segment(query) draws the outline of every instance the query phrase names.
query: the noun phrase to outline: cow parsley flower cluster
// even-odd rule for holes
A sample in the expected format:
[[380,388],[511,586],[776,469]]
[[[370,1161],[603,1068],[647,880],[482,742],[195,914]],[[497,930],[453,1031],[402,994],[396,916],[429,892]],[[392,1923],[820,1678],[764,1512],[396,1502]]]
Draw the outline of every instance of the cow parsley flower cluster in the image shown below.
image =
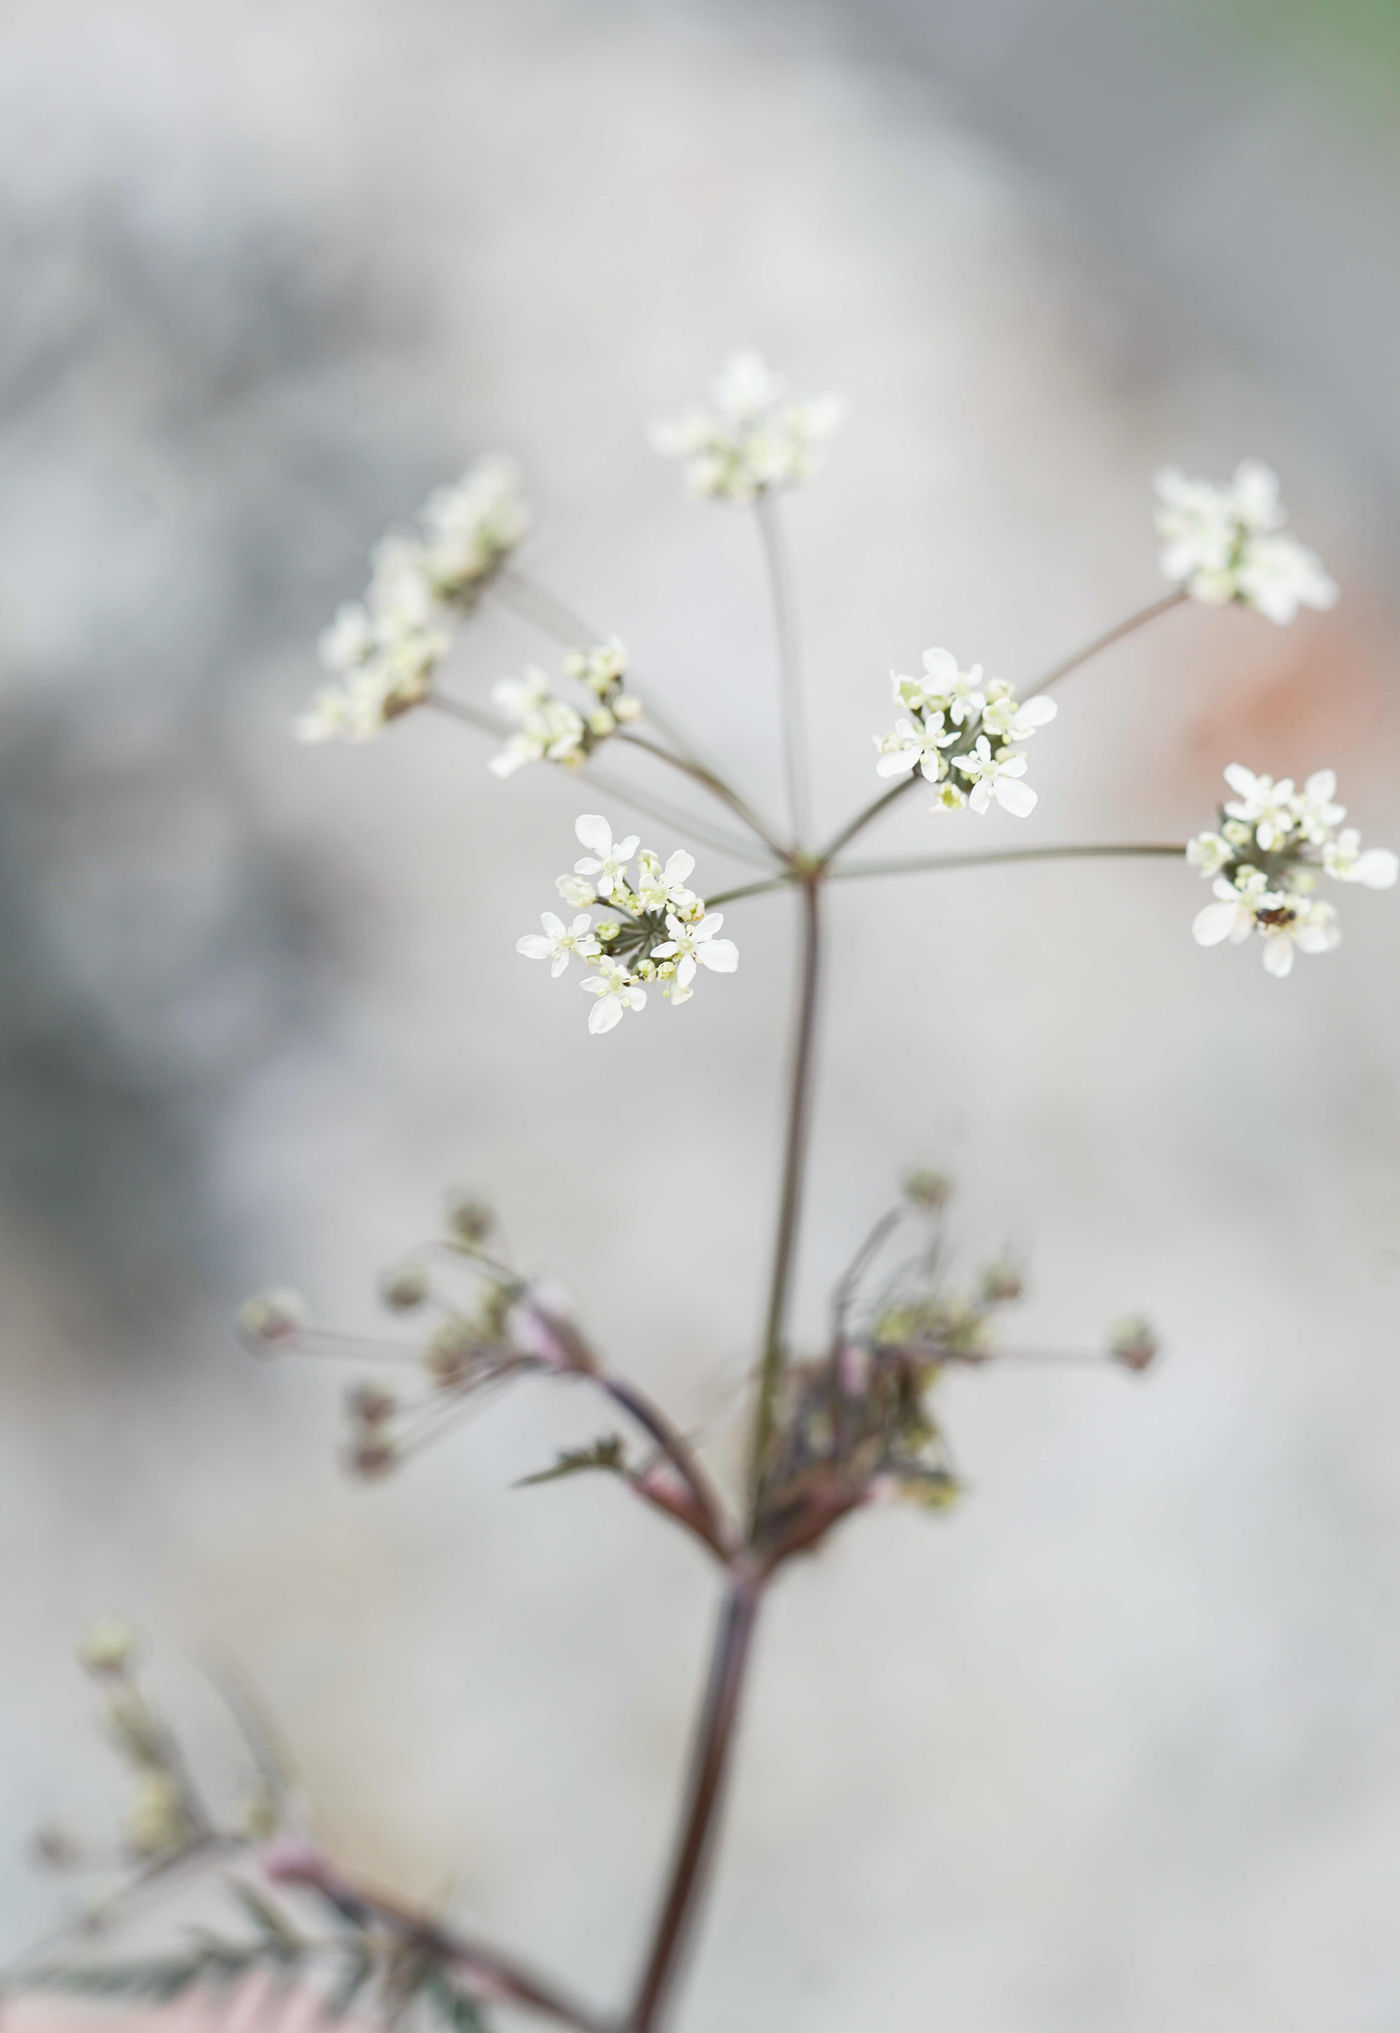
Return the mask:
[[[552,977],[559,977],[575,957],[597,968],[581,985],[596,998],[587,1025],[595,1035],[611,1030],[627,1010],[642,1010],[652,984],[675,1006],[689,1000],[700,968],[730,974],[737,968],[739,952],[731,940],[720,938],[722,914],[707,912],[704,900],[686,886],[695,858],[678,849],[664,864],[633,835],[614,841],[608,820],[595,814],[580,816],[575,829],[580,844],[589,850],[556,885],[564,902],[578,912],[568,925],[552,911],[541,914],[542,932],[521,937],[516,949],[526,957],[550,961]],[[605,907],[595,923],[590,912],[597,905]]]
[[746,351],[731,356],[712,387],[716,412],[696,408],[653,427],[652,442],[661,454],[686,460],[686,480],[695,493],[741,504],[751,504],[765,489],[797,485],[815,478],[826,461],[823,446],[842,420],[844,404],[833,394],[811,399],[795,398],[756,352]]
[[532,665],[520,678],[502,680],[493,688],[492,699],[518,730],[488,765],[493,773],[504,779],[528,763],[545,760],[575,767],[621,725],[637,720],[642,710],[641,701],[625,691],[626,651],[620,640],[613,636],[607,643],[568,653],[563,664],[564,674],[582,686],[592,697],[585,713],[552,693],[544,673]]
[[1295,949],[1308,953],[1327,952],[1340,941],[1334,906],[1315,895],[1319,871],[1335,880],[1380,889],[1395,885],[1400,861],[1389,849],[1362,850],[1358,830],[1340,827],[1347,810],[1335,802],[1336,774],[1328,769],[1312,774],[1298,790],[1291,779],[1275,780],[1234,763],[1223,773],[1235,796],[1222,806],[1219,829],[1198,834],[1186,847],[1188,863],[1213,882],[1216,900],[1198,913],[1192,929],[1199,944],[1241,943],[1256,931],[1264,940],[1264,967],[1279,978],[1291,972]]
[[1230,483],[1222,486],[1190,479],[1176,467],[1158,472],[1156,526],[1163,545],[1159,560],[1164,574],[1206,605],[1219,606],[1236,602],[1253,608],[1280,625],[1292,622],[1301,606],[1322,610],[1333,606],[1339,590],[1315,554],[1284,529],[1287,517],[1280,500],[1278,478],[1266,464],[1247,460],[1240,463]]
[[521,493],[518,468],[508,457],[488,457],[478,462],[457,483],[435,490],[419,513],[420,534],[385,536],[372,553],[372,576],[363,602],[344,604],[319,640],[320,660],[336,681],[320,690],[294,725],[298,738],[312,743],[330,739],[367,740],[428,696],[434,670],[450,648],[453,617],[468,612],[484,585],[529,531],[530,515]]
[[1024,781],[1027,758],[1010,744],[1027,740],[1056,717],[1056,702],[1040,695],[1019,703],[1010,685],[1000,680],[984,681],[979,664],[963,672],[951,651],[935,647],[924,652],[922,677],[890,673],[895,702],[907,710],[889,733],[875,737],[878,775],[894,778],[918,770],[937,790],[932,810],[945,811],[968,805],[981,815],[993,801],[1015,816],[1026,817],[1037,804],[1037,795]]

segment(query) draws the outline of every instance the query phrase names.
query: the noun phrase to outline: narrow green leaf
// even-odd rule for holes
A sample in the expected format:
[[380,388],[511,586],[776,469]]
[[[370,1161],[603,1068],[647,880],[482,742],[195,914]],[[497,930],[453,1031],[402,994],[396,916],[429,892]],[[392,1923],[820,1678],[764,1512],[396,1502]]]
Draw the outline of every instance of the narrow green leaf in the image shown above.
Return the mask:
[[613,1434],[600,1439],[587,1448],[560,1451],[553,1466],[523,1478],[516,1483],[517,1488],[539,1485],[583,1472],[598,1471],[620,1474],[628,1472],[624,1444],[620,1436]]

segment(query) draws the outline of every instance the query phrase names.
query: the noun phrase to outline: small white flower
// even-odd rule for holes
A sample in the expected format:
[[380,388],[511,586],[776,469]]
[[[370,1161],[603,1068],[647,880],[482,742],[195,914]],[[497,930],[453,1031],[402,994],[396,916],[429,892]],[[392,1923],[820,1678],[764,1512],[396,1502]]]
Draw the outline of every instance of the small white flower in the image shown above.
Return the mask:
[[574,874],[565,874],[556,879],[556,889],[564,902],[576,908],[592,905],[598,900],[598,893],[594,885]]
[[1287,533],[1249,538],[1236,571],[1237,597],[1277,624],[1286,625],[1295,619],[1301,606],[1324,612],[1336,603],[1339,589],[1316,555]]
[[1212,946],[1227,940],[1237,945],[1247,939],[1255,928],[1255,903],[1268,895],[1266,877],[1254,870],[1254,880],[1248,888],[1239,888],[1222,876],[1213,882],[1213,891],[1218,901],[1203,908],[1193,922],[1193,936],[1201,946]]
[[874,738],[878,753],[876,772],[883,777],[895,777],[919,769],[928,781],[936,783],[947,774],[948,764],[941,751],[958,739],[956,733],[946,727],[943,712],[929,712],[916,721],[902,719],[896,722],[893,733]]
[[1335,802],[1336,776],[1332,769],[1313,773],[1307,778],[1301,791],[1295,793],[1292,803],[1295,824],[1305,839],[1315,845],[1325,844],[1346,815],[1346,808]]
[[597,958],[601,950],[598,941],[591,936],[591,921],[586,912],[575,917],[568,927],[551,911],[540,915],[544,933],[523,936],[517,943],[517,951],[526,957],[551,960],[551,978],[556,978],[563,973],[574,955],[587,959]]
[[426,533],[424,562],[431,581],[443,597],[460,599],[480,585],[521,542],[530,529],[530,512],[521,492],[519,470],[514,460],[494,454],[475,463],[457,483],[438,489],[425,504],[422,517]]
[[1287,517],[1278,498],[1278,481],[1270,469],[1255,460],[1240,463],[1231,482],[1222,487],[1189,479],[1176,468],[1163,469],[1156,477],[1158,500],[1156,527],[1162,542],[1160,564],[1165,577],[1184,586],[1192,597],[1209,605],[1245,604],[1281,625],[1292,621],[1301,606],[1324,610],[1334,604],[1338,589],[1315,555],[1282,530]]
[[982,726],[992,739],[1003,743],[1025,741],[1057,716],[1057,702],[1043,695],[1035,696],[1023,703],[1018,702],[1010,687],[998,681],[990,689],[981,716]]
[[1323,865],[1327,873],[1341,881],[1358,883],[1369,888],[1382,889],[1395,886],[1400,870],[1400,858],[1390,849],[1361,850],[1359,831],[1349,827],[1323,846]]
[[1233,852],[1230,842],[1218,833],[1206,831],[1187,842],[1186,857],[1189,865],[1205,876],[1214,876],[1232,858]]
[[487,764],[492,773],[504,779],[528,763],[546,760],[569,765],[583,761],[585,724],[581,715],[567,703],[552,696],[543,673],[531,666],[521,678],[501,680],[492,689],[493,700],[520,729]]
[[692,906],[696,901],[694,894],[684,886],[694,867],[694,857],[684,850],[676,850],[663,866],[654,854],[644,850],[640,856],[635,891],[638,908],[645,912],[659,914]]
[[944,712],[950,724],[957,728],[980,716],[985,703],[981,665],[975,665],[964,672],[951,651],[936,646],[923,652],[923,677],[909,679],[892,672],[895,699],[918,713],[930,708]]
[[344,603],[338,608],[333,621],[321,634],[318,644],[320,659],[325,668],[337,674],[349,672],[366,662],[374,647],[374,635],[368,611],[360,602]]
[[823,464],[822,446],[840,422],[843,406],[831,396],[806,401],[788,396],[784,386],[756,353],[744,352],[731,356],[713,387],[717,415],[696,409],[652,428],[652,443],[663,455],[685,459],[688,484],[697,493],[742,504],[752,502],[765,488],[791,486],[814,477]]
[[612,839],[610,826],[604,817],[595,814],[579,816],[574,830],[580,843],[592,852],[575,863],[575,874],[591,877],[600,897],[611,897],[618,883],[626,883],[627,866],[639,847],[639,836],[631,835],[616,843]]
[[957,810],[965,807],[968,801],[965,793],[948,778],[938,786],[933,804],[930,808],[933,812]]
[[613,635],[606,642],[586,650],[573,650],[564,657],[563,667],[566,675],[590,689],[601,699],[621,685],[627,666],[627,653],[620,639]]
[[1252,825],[1259,848],[1267,852],[1293,832],[1295,818],[1293,781],[1287,778],[1277,782],[1268,775],[1258,775],[1237,764],[1232,764],[1224,771],[1225,779],[1238,795],[1224,807],[1228,817]]
[[671,993],[672,1004],[689,1000],[698,965],[722,973],[734,973],[739,961],[738,949],[731,940],[717,938],[723,922],[722,914],[710,913],[693,923],[686,923],[669,913],[666,922],[670,939],[652,948],[654,959],[675,961],[676,988]]
[[1007,753],[1000,749],[994,756],[986,735],[979,735],[971,753],[956,759],[955,767],[972,783],[968,801],[972,809],[980,814],[986,812],[993,799],[1004,809],[1015,816],[1027,817],[1037,803],[1037,794],[1019,780],[1026,773],[1027,761],[1024,755]]
[[581,985],[597,998],[588,1018],[588,1028],[592,1034],[602,1034],[612,1029],[620,1020],[625,1010],[641,1010],[646,1004],[646,992],[635,981],[629,970],[605,957],[600,963],[600,973],[585,979]]

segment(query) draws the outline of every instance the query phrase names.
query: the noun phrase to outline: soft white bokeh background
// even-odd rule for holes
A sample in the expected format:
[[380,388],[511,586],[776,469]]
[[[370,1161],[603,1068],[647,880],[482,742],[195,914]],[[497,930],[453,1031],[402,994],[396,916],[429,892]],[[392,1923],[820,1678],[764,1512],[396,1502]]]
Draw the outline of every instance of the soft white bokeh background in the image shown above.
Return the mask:
[[[277,1712],[346,1861],[426,1898],[450,1882],[464,1913],[606,1997],[626,1983],[663,1855],[714,1590],[698,1559],[608,1487],[508,1488],[599,1417],[584,1401],[525,1391],[383,1490],[343,1482],[333,1379],[246,1362],[225,1323],[246,1286],[291,1280],[332,1319],[369,1321],[374,1273],[431,1228],[440,1186],[465,1177],[492,1193],[524,1261],[559,1274],[601,1340],[730,1458],[769,1244],[790,912],[781,898],[734,908],[741,974],[594,1042],[581,995],[513,957],[594,798],[542,773],[498,785],[472,735],[421,715],[364,752],[297,750],[284,727],[314,678],[310,644],[376,533],[483,446],[518,450],[540,510],[531,569],[599,619],[757,792],[776,796],[771,648],[755,538],[744,516],[688,502],[643,429],[744,341],[850,404],[827,478],[791,503],[823,815],[832,823],[873,790],[868,736],[888,718],[887,670],[936,640],[1023,678],[1157,591],[1146,476],[1166,456],[1215,472],[1258,450],[1281,466],[1297,521],[1346,582],[1345,605],[1294,630],[1190,611],[1072,680],[1034,756],[1041,838],[1177,837],[1208,819],[1226,760],[1297,772],[1331,760],[1368,835],[1400,839],[1384,497],[1369,461],[1184,305],[1123,282],[1067,209],[918,68],[856,53],[794,16],[515,4],[176,9],[151,2],[7,21],[0,86],[12,215],[1,524],[10,1205],[0,1236],[6,1321],[0,1460],[4,1947],[15,1954],[73,1897],[26,1868],[23,1832],[52,1810],[97,1828],[121,1807],[69,1657],[74,1631],[115,1603],[159,1643],[162,1681],[222,1781],[235,1754],[187,1659],[214,1644],[237,1656]],[[1150,1380],[1005,1371],[960,1380],[947,1411],[973,1499],[948,1520],[873,1516],[791,1580],[772,1604],[712,1908],[683,2024],[1056,2030],[1390,2029],[1400,2012],[1397,1423],[1396,904],[1348,893],[1341,953],[1274,984],[1254,956],[1193,948],[1194,877],[1159,865],[998,871],[843,890],[833,899],[830,990],[800,1317],[815,1332],[834,1270],[910,1162],[950,1165],[970,1261],[1012,1242],[1034,1265],[1025,1336],[1086,1343],[1129,1306],[1160,1321],[1172,1357]],[[476,692],[545,647],[501,614],[472,629],[453,676]],[[943,840],[915,803],[880,846]],[[966,836],[1011,845],[1015,821],[966,819]]]

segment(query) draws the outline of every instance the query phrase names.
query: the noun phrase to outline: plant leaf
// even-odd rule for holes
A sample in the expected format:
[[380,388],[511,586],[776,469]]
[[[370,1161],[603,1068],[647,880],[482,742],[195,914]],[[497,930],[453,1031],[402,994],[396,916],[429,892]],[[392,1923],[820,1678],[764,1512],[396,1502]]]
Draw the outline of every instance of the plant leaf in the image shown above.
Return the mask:
[[624,1442],[620,1436],[613,1434],[602,1438],[586,1448],[561,1451],[552,1467],[522,1478],[514,1486],[518,1488],[539,1485],[583,1472],[600,1471],[618,1474],[628,1473]]

